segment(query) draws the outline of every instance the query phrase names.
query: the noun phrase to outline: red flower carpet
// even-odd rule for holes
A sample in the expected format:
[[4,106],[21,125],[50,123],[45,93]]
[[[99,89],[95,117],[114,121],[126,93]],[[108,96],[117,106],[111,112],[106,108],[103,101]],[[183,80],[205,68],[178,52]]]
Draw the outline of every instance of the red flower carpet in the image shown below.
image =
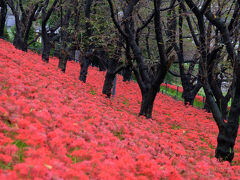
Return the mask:
[[201,110],[184,106],[182,102],[176,101],[169,97],[159,93],[154,104],[153,119],[149,120],[138,116],[141,100],[141,95],[137,84],[133,82],[127,83],[122,82],[122,78],[118,75],[116,98],[108,99],[101,94],[105,72],[100,72],[95,68],[90,68],[86,84],[81,83],[78,79],[80,68],[79,64],[75,62],[68,62],[66,74],[62,73],[57,67],[58,62],[57,58],[51,58],[49,64],[43,63],[40,56],[31,52],[26,53],[15,49],[10,43],[0,40],[0,179],[51,179],[55,180],[70,179],[91,179],[116,180],[127,179],[131,180],[140,179],[240,179],[240,145],[238,137],[236,144],[234,161],[232,167],[228,162],[220,163],[214,157],[218,129],[211,115]]

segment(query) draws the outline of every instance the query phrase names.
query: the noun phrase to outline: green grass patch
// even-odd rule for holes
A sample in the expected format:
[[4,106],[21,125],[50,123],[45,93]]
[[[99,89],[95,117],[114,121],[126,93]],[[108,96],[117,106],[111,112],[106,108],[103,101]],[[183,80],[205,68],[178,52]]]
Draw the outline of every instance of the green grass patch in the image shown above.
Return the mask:
[[124,131],[122,127],[119,131],[112,131],[113,135],[115,136],[121,141],[125,139],[123,135],[124,133]]
[[176,130],[182,129],[182,127],[178,125],[172,125],[172,127],[171,128],[175,130],[178,129]]
[[177,94],[177,91],[169,88],[168,87],[166,92],[166,86],[161,86],[160,91],[161,92],[173,97],[179,100],[183,101],[182,94],[183,93],[179,92]]
[[24,151],[25,149],[28,145],[22,141],[21,140],[17,140],[15,141],[11,144],[15,144],[18,148],[17,156],[18,154],[17,158],[18,156],[18,161],[20,162],[24,162]]
[[13,168],[12,163],[5,164],[3,161],[0,161],[0,168],[4,170],[12,170]]
[[3,132],[5,136],[10,138],[13,139],[14,139],[17,134],[18,136],[18,133],[13,131],[11,131],[3,130]]
[[[182,97],[182,93],[180,92],[177,93],[177,91],[169,88],[168,87],[166,92],[166,86],[161,86],[160,91],[160,92],[169,96],[171,96],[175,98],[175,99],[180,101],[184,101],[184,99]],[[203,108],[204,106],[203,102],[201,101],[197,101],[199,100],[195,99],[193,105],[194,106],[199,108]]]
[[91,156],[74,156],[70,154],[67,154],[67,158],[68,157],[73,161],[71,162],[75,164],[76,163],[82,162],[86,160],[91,160]]
[[207,144],[211,149],[215,149],[212,145],[207,142],[205,138],[200,137],[201,141]]
[[129,105],[129,100],[128,99],[124,97],[124,99],[122,103],[126,105]]
[[96,95],[96,91],[94,90],[92,89],[94,88],[90,88],[90,94],[95,95]]
[[14,127],[14,123],[13,125],[12,123],[7,115],[8,114],[2,114],[4,115],[0,115],[0,117],[3,123],[4,122],[8,127],[12,127],[10,128]]

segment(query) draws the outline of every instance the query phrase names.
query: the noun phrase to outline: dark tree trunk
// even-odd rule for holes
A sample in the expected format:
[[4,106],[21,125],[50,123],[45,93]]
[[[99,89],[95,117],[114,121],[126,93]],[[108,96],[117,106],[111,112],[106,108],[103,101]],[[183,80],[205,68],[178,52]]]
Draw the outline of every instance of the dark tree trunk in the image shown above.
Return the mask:
[[[129,45],[132,51],[137,64],[137,66],[132,66],[133,71],[136,77],[137,81],[142,93],[142,100],[141,109],[139,115],[142,115],[148,118],[152,117],[153,104],[157,93],[170,67],[173,62],[174,58],[168,59],[166,53],[165,48],[162,31],[160,9],[161,1],[154,0],[154,13],[146,20],[144,24],[135,31],[134,24],[134,18],[132,18],[132,14],[136,4],[140,1],[139,0],[129,1],[128,5],[123,9],[124,15],[122,21],[125,27],[123,32],[120,24],[117,21],[114,14],[113,4],[111,0],[108,0],[109,5],[113,22],[120,33],[125,38],[127,45]],[[154,17],[154,28],[156,37],[156,41],[158,49],[159,59],[158,63],[156,66],[156,73],[149,69],[143,56],[141,48],[138,45],[138,35],[136,35],[150,23]],[[129,60],[127,56],[128,61]]]
[[142,100],[141,107],[139,115],[142,115],[146,117],[147,118],[152,118],[152,113],[154,101],[158,91],[158,89],[155,89],[151,87],[151,88],[144,90],[140,93],[142,93]]
[[23,51],[27,52],[27,47],[28,47],[26,43],[24,41],[22,37],[20,32],[16,32],[16,34],[14,38],[13,44],[15,47],[16,48]]
[[123,68],[121,68],[117,70],[118,66],[119,68],[119,62],[118,64],[120,54],[121,54],[119,50],[116,51],[118,52],[116,56],[117,57],[112,58],[109,60],[108,69],[106,74],[104,83],[102,93],[106,95],[107,95],[108,98],[112,97],[111,96],[112,89],[113,85],[113,82],[116,76],[116,74]]
[[129,81],[131,81],[132,77],[132,70],[130,66],[128,66],[124,68],[123,76],[123,80],[124,82]]
[[132,65],[133,67],[132,63],[132,59],[133,59],[131,55],[131,49],[130,45],[128,41],[126,41],[125,55],[127,60],[127,66],[124,68],[123,73],[123,80],[124,82],[129,81],[132,79],[132,74],[133,70]]
[[48,63],[49,61],[49,59],[51,47],[50,41],[45,39],[44,41],[43,39],[43,46],[42,55],[42,59],[43,61]]
[[238,131],[239,125],[240,104],[240,78],[238,78],[236,85],[235,93],[233,98],[233,102],[231,106],[231,108],[227,122],[220,126],[219,127],[219,132],[217,140],[217,146],[215,154],[216,158],[223,161],[227,161],[231,162],[234,156],[234,147]]
[[0,18],[0,37],[4,37],[4,29],[6,20],[7,10],[7,6],[5,2],[5,0],[0,0],[1,13]]
[[190,91],[189,91],[185,89],[184,91],[183,89],[183,96],[182,96],[184,100],[184,104],[187,105],[193,105],[195,97],[195,95],[194,97],[190,89]]
[[223,117],[223,119],[226,119],[228,114],[228,103],[231,97],[231,90],[232,86],[230,86],[228,92],[226,96],[224,96],[221,90],[222,83],[221,80],[218,79],[217,74],[215,78],[211,80],[211,86],[213,93],[216,98],[216,102],[222,113]]
[[113,83],[114,80],[116,76],[116,74],[112,73],[109,71],[107,71],[105,78],[104,84],[102,92],[103,94],[107,95],[108,98],[110,98],[112,93]]
[[235,67],[235,71],[234,76],[235,81],[232,88],[233,94],[231,107],[227,121],[227,123],[222,124],[224,125],[219,126],[219,134],[217,140],[217,146],[215,154],[216,158],[221,159],[219,160],[227,161],[231,162],[234,156],[234,147],[238,131],[239,126],[240,112],[240,60],[238,57],[238,63]]
[[42,23],[42,39],[43,43],[42,44],[43,48],[42,46],[42,60],[47,63],[49,62],[49,59],[51,47],[50,40],[47,33],[46,28],[46,19],[44,19]]
[[210,106],[207,101],[206,101],[204,105],[203,109],[207,111],[206,112],[210,113],[211,111]]
[[89,65],[89,57],[83,56],[80,64],[81,68],[80,73],[79,80],[85,83],[86,81],[87,74]]
[[122,48],[123,46],[122,41],[122,37],[119,35],[118,34],[117,45],[112,58],[109,59],[107,72],[106,74],[103,88],[102,93],[107,95],[108,98],[112,97],[111,96],[111,91],[113,87],[113,83],[117,73],[119,73],[123,68],[119,62],[120,58],[122,54]]
[[61,70],[64,74],[66,70],[67,60],[68,59],[67,52],[65,49],[61,49],[60,51],[60,55],[59,60],[58,68],[61,69]]
[[[194,99],[195,97],[192,91],[193,91],[194,87],[192,83],[190,81],[190,77],[191,79],[190,75],[185,74],[181,73],[181,78],[183,90],[182,97],[184,99],[184,103],[185,105],[190,104],[188,105],[193,105]],[[182,67],[180,66],[180,68],[184,68]]]
[[85,9],[85,16],[88,20],[87,19],[85,26],[86,30],[86,33],[87,37],[91,37],[92,33],[91,25],[89,21],[88,21],[90,19],[91,12],[91,8],[93,1],[94,0],[86,0]]
[[[179,41],[178,46],[176,42],[173,43],[173,46],[175,50],[178,57],[179,68],[180,72],[180,76],[182,84],[183,90],[182,97],[184,100],[184,104],[187,105],[193,105],[195,97],[201,87],[198,81],[194,86],[194,84],[197,79],[196,79],[192,77],[192,73],[196,64],[197,59],[193,59],[193,60],[190,65],[187,73],[185,73],[184,62],[184,52],[183,47],[184,49],[183,34],[183,18],[181,14],[182,14],[182,8],[179,8],[179,22],[178,20],[179,38],[178,36]],[[170,21],[169,19],[170,28],[172,26],[176,33],[176,16],[174,10],[173,13],[172,21],[169,17]],[[168,34],[169,37],[173,36],[173,32],[169,31]],[[175,38],[176,37],[171,38],[174,39],[171,41],[176,41]]]
[[[233,42],[234,37],[232,37],[227,26],[227,21],[222,21],[222,17],[216,17],[211,11],[210,5],[211,1],[206,1],[200,9],[196,6],[192,0],[186,0],[186,2],[195,15],[198,21],[198,27],[200,34],[199,41],[201,46],[200,52],[201,56],[200,63],[200,68],[202,75],[202,79],[204,91],[206,95],[207,101],[217,125],[219,130],[219,134],[217,140],[217,147],[215,153],[216,158],[222,161],[227,161],[231,162],[234,156],[234,147],[237,135],[239,125],[240,105],[240,60],[239,55],[240,52],[236,53]],[[208,50],[206,44],[206,34],[204,16],[217,28],[221,34],[220,38],[226,49],[229,57],[231,59],[231,63],[233,71],[233,77],[231,91],[232,89],[232,102],[230,110],[228,115],[224,120],[224,115],[222,111],[220,103],[216,102],[219,98],[218,93],[214,89],[210,83],[208,75],[210,74],[208,71],[209,67],[208,56],[207,58]],[[239,1],[237,1],[236,5],[239,6]],[[234,21],[237,19],[233,17]]]
[[[98,67],[100,71],[104,71],[107,70],[107,52],[102,48],[103,49],[99,49],[95,50],[91,59],[91,65],[94,67]],[[99,48],[101,48],[100,46]]]
[[234,156],[234,147],[237,135],[239,125],[238,121],[238,117],[232,117],[234,118],[228,121],[232,121],[231,123],[227,123],[223,126],[219,128],[219,132],[217,140],[217,147],[215,153],[216,158],[220,160],[221,161],[227,161],[231,162]]
[[[216,98],[217,96],[216,101],[216,102],[218,106],[221,111],[223,118],[223,119],[227,119],[228,113],[229,112],[228,109],[228,103],[231,97],[231,89],[226,96],[224,96],[221,94],[222,95],[217,95],[213,87],[212,91],[213,89],[213,93]],[[209,105],[207,101],[206,101],[204,105],[204,109],[209,113],[211,112],[211,110]]]
[[46,29],[46,25],[55,7],[58,2],[58,0],[54,0],[54,1],[52,5],[47,12],[46,9],[49,3],[49,1],[45,1],[45,4],[42,10],[42,38],[43,42],[42,45],[43,43],[42,55],[42,59],[43,61],[48,63],[49,61],[49,59],[51,47],[49,34],[48,34]]
[[85,29],[86,37],[87,38],[89,42],[87,43],[87,47],[85,49],[85,55],[82,56],[82,60],[80,61],[81,65],[80,75],[79,80],[85,83],[86,81],[88,69],[89,66],[91,61],[92,61],[93,55],[92,50],[92,46],[93,46],[91,41],[90,38],[92,34],[92,31],[90,21],[89,23],[91,12],[91,8],[93,1],[94,0],[86,0],[85,3],[85,7],[84,11],[85,15],[85,18],[87,18],[85,25]]
[[226,97],[224,97],[220,103],[220,107],[222,112],[223,118],[224,119],[226,119],[229,111],[228,110],[228,103],[230,99],[229,97],[229,99]]
[[[67,47],[67,42],[69,35],[68,27],[70,22],[71,14],[71,8],[70,6],[67,10],[66,15],[65,14],[64,19],[61,19],[61,26],[62,24],[60,31],[61,43],[60,47],[60,51],[59,56],[60,54],[58,68],[60,68],[63,73],[65,73],[66,69],[67,62],[69,55],[69,49]],[[70,1],[69,3],[73,3],[72,2],[71,0]]]
[[99,70],[102,71],[108,70],[107,69],[107,65],[108,67],[107,62],[107,52],[104,50],[100,50],[99,52],[97,51],[98,58],[99,56],[100,58],[101,59],[97,58],[99,66]]

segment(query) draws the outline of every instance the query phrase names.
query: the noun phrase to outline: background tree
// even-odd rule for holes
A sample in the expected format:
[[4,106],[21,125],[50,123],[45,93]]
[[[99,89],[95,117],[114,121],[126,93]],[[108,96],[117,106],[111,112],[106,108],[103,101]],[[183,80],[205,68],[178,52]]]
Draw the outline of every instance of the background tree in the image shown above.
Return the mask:
[[102,1],[84,1],[85,3],[84,14],[82,26],[82,31],[81,40],[82,38],[81,47],[82,56],[81,61],[81,70],[79,78],[82,82],[86,82],[87,72],[89,64],[90,65],[99,67],[100,70],[106,70],[109,64],[111,57],[115,56],[113,54],[116,52],[115,49],[118,46],[116,42],[117,37],[116,36],[116,32],[114,26],[108,13],[108,6],[106,2],[101,0]]
[[[65,72],[67,63],[67,61],[69,57],[68,55],[69,51],[68,37],[70,36],[69,33],[69,27],[70,21],[72,14],[72,4],[73,0],[70,0],[63,2],[67,4],[64,5],[68,8],[65,9],[65,7],[63,12],[63,6],[64,4],[61,4],[61,20],[60,37],[60,44],[59,59],[58,68],[61,69],[62,72]],[[62,17],[64,14],[64,18]]]
[[85,3],[84,13],[85,15],[86,20],[85,27],[85,35],[88,40],[86,45],[85,46],[84,53],[81,60],[80,64],[81,64],[80,76],[79,78],[82,82],[86,82],[87,73],[89,64],[90,63],[90,59],[92,55],[92,45],[89,40],[90,40],[92,33],[91,25],[90,21],[91,11],[91,7],[93,3],[93,0],[86,0]]
[[6,0],[0,0],[0,6],[1,10],[0,19],[0,37],[4,37],[4,31],[6,19],[7,11],[7,5],[5,1]]
[[123,68],[120,63],[120,59],[122,55],[122,51],[123,41],[120,35],[117,41],[117,48],[116,46],[115,51],[111,58],[108,61],[108,67],[107,72],[106,74],[104,83],[102,93],[107,95],[107,97],[110,97],[112,92],[113,83],[115,78],[116,78],[116,74],[122,70]]
[[[178,23],[177,25],[177,19],[175,12],[170,14],[169,12],[169,18],[171,15],[173,16],[171,22],[168,23],[170,27],[167,28],[171,30],[170,26],[176,26],[172,29],[176,31],[176,29],[178,24],[178,40],[174,37],[173,36],[174,45],[174,49],[178,58],[179,70],[180,74],[179,77],[181,78],[181,82],[183,89],[182,98],[184,99],[184,103],[187,104],[193,105],[194,100],[198,92],[202,86],[199,78],[199,70],[197,70],[198,72],[194,73],[195,68],[198,63],[199,58],[198,57],[198,53],[196,54],[192,54],[190,55],[191,59],[186,59],[189,53],[189,52],[184,51],[184,45],[185,43],[189,43],[185,41],[184,34],[185,36],[190,33],[195,41],[197,41],[196,32],[195,34],[194,29],[190,18],[186,12],[186,9],[183,2],[180,1],[179,8],[179,12]],[[190,30],[190,32],[185,29],[183,29],[184,21],[184,16],[186,17],[187,23]],[[173,33],[171,31],[167,30],[167,36],[171,37]],[[187,68],[183,65],[186,63],[189,63],[189,66]],[[193,53],[193,47],[192,49],[191,53],[192,51]],[[198,46],[198,41],[197,44]]]
[[49,28],[47,29],[46,25],[52,14],[55,8],[55,7],[59,1],[60,0],[54,0],[54,1],[48,10],[47,9],[48,6],[50,5],[49,0],[46,0],[42,9],[42,20],[41,18],[42,24],[42,33],[41,31],[42,39],[43,48],[42,53],[42,57],[43,61],[48,62],[49,62],[49,58],[51,47],[51,41],[54,35],[54,32],[59,28],[60,24],[60,23],[54,27],[53,28]]
[[[197,26],[199,30],[199,45],[200,45],[198,49],[201,56],[200,59],[200,64],[201,78],[205,94],[206,94],[208,104],[219,129],[219,134],[217,140],[216,156],[219,160],[223,161],[227,161],[231,162],[234,156],[234,149],[235,142],[237,135],[239,123],[240,105],[240,65],[239,52],[234,43],[233,38],[229,30],[232,23],[230,20],[230,25],[226,20],[225,22],[223,14],[214,15],[211,10],[211,0],[208,0],[203,3],[200,8],[191,0],[186,0],[186,2],[190,9],[191,9],[197,20]],[[219,98],[214,94],[214,91],[209,81],[209,63],[207,42],[206,19],[207,18],[215,28],[215,30],[220,32],[219,35],[223,44],[228,54],[231,64],[232,72],[233,76],[231,90],[232,88],[232,101],[229,114],[225,116],[220,106],[215,100]],[[238,22],[233,24],[237,25],[239,22],[238,18],[233,18],[233,20]],[[234,5],[239,7],[239,1]],[[234,17],[234,13],[227,15]],[[212,45],[217,46],[218,42]],[[233,28],[237,31],[238,29],[237,27]]]
[[[125,39],[118,33],[120,32],[115,32],[116,36],[117,36],[115,41],[112,42],[117,45],[113,47],[114,51],[112,54],[110,51],[110,56],[112,56],[108,59],[108,63],[107,72],[105,76],[105,79],[102,92],[103,94],[107,95],[108,98],[110,98],[112,91],[114,80],[116,77],[117,73],[120,73],[120,71],[123,71],[123,81],[130,81],[131,76],[132,72],[132,65],[130,51],[129,43],[125,41]],[[120,25],[123,25],[122,19],[123,17],[123,13],[121,10],[119,13],[118,11],[118,16],[117,18]],[[123,61],[123,48],[125,48],[125,61]],[[126,47],[123,46],[126,44]],[[125,26],[121,27],[124,28],[124,27]]]
[[[153,68],[149,69],[147,65],[142,52],[138,44],[136,37],[136,33],[134,33],[139,31],[135,29],[134,24],[136,23],[133,17],[133,13],[139,1],[140,0],[134,0],[127,3],[123,4],[123,8],[124,16],[123,21],[125,25],[126,30],[122,30],[116,19],[114,13],[113,4],[111,0],[108,0],[109,6],[111,11],[111,15],[114,23],[118,29],[121,34],[125,37],[129,44],[133,53],[135,62],[136,60],[136,66],[133,67],[136,78],[139,86],[141,90],[142,98],[141,109],[139,115],[145,115],[148,119],[152,117],[153,104],[156,96],[161,84],[164,80],[169,68],[174,60],[174,56],[169,59],[168,60],[167,56],[161,25],[161,15],[160,10],[161,1],[155,0],[153,6],[154,4],[154,13],[152,17],[150,15],[149,20],[145,21],[147,22],[142,28],[146,27],[151,21],[154,16],[154,26],[156,38],[156,42],[158,50],[159,58],[157,65]],[[171,5],[173,4],[171,1]]]
[[15,18],[16,32],[14,38],[13,45],[18,49],[25,51],[27,51],[28,45],[29,45],[28,42],[30,32],[33,22],[37,19],[42,8],[42,4],[40,0],[32,1],[25,1],[23,2],[22,0],[16,1],[10,0],[6,0],[7,4],[10,8]]

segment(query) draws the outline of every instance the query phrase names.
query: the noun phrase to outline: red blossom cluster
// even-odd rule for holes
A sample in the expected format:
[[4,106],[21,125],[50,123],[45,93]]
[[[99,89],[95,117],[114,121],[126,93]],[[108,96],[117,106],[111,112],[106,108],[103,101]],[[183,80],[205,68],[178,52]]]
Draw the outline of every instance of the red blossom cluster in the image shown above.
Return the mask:
[[80,68],[79,64],[68,61],[66,75],[57,68],[58,59],[52,57],[49,64],[43,63],[40,56],[31,52],[26,53],[15,49],[10,43],[0,40],[0,179],[54,179],[58,180],[65,179],[102,179],[106,180],[125,179],[133,180],[138,179],[230,179],[240,179],[240,144],[238,138],[236,143],[234,165],[230,166],[227,162],[221,163],[214,158],[218,129],[211,115],[203,111],[193,108],[160,93],[156,97],[153,113],[154,119],[150,120],[138,116],[141,100],[140,90],[135,82],[123,83],[122,77],[118,76],[116,97],[112,99],[105,98],[101,93],[105,72],[100,72],[95,68],[90,68],[86,84],[81,83],[78,79]]

